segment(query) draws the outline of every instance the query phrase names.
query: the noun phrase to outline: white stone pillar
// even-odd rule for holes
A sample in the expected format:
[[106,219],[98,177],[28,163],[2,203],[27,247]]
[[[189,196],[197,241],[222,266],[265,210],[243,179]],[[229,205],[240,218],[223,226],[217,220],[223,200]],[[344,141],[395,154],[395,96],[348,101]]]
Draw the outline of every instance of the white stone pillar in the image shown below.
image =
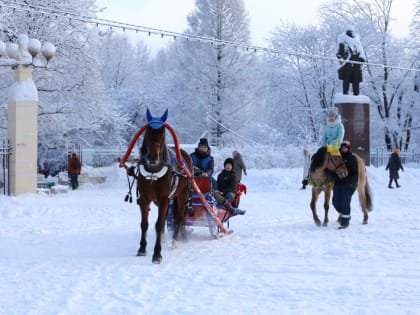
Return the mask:
[[8,102],[8,130],[10,143],[12,151],[10,158],[9,170],[10,182],[10,193],[15,196],[26,193],[36,193],[37,187],[37,162],[38,130],[37,125],[38,103],[38,93],[35,85],[32,79],[32,66],[18,65],[15,71],[16,76],[16,80],[9,89]]

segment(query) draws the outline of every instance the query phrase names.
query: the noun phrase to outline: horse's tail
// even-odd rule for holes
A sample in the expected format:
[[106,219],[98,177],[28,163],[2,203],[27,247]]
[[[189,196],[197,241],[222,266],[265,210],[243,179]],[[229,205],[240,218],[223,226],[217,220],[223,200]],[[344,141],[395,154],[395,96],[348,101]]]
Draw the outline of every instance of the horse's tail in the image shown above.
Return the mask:
[[365,196],[366,206],[369,212],[371,212],[373,209],[373,203],[372,192],[369,184],[367,178],[366,179],[365,192]]

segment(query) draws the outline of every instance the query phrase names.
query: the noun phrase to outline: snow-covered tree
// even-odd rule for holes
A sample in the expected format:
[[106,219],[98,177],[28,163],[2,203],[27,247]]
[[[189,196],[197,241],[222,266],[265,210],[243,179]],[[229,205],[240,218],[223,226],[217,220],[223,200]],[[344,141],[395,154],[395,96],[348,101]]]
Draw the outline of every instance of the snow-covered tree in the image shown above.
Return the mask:
[[397,1],[388,0],[368,1],[350,0],[352,1],[333,1],[322,6],[321,10],[324,23],[335,26],[340,23],[345,27],[350,24],[355,26],[357,32],[361,34],[368,62],[376,64],[383,64],[383,67],[377,67],[366,64],[365,69],[364,84],[362,92],[370,97],[371,101],[376,107],[383,130],[384,143],[388,150],[397,147],[408,150],[410,139],[408,133],[413,123],[413,109],[409,106],[412,98],[412,85],[414,72],[394,69],[390,65],[396,65],[412,67],[417,57],[407,58],[407,40],[397,40],[392,35],[393,9]]
[[33,77],[39,92],[39,116],[38,123],[39,157],[41,165],[49,148],[63,147],[69,144],[79,143],[86,146],[119,142],[124,123],[109,107],[106,92],[100,80],[99,65],[96,53],[97,31],[94,27],[76,19],[58,17],[46,13],[53,9],[59,12],[68,12],[81,15],[95,15],[96,9],[93,1],[85,0],[66,1],[62,0],[30,0],[31,10],[12,9],[7,7],[1,7],[0,14],[3,23],[0,32],[0,38],[6,42],[15,41],[19,34],[26,34],[30,37],[37,38],[42,42],[47,41],[52,42],[57,48],[56,56],[51,60],[48,68],[39,69],[35,67]]
[[101,75],[102,81],[110,95],[111,101],[115,110],[128,120],[129,125],[125,135],[125,139],[129,140],[135,131],[145,123],[145,112],[150,103],[150,95],[154,92],[149,88],[151,79],[150,52],[146,45],[142,41],[138,41],[135,45],[126,35],[120,35],[111,33],[101,38],[99,46],[99,53],[101,68]]
[[335,80],[330,79],[337,76],[336,67],[329,58],[334,57],[335,39],[326,30],[313,26],[300,27],[292,24],[285,24],[277,27],[273,33],[272,42],[273,47],[283,53],[270,59],[271,69],[276,69],[278,75],[271,77],[276,88],[272,90],[272,95],[277,95],[278,104],[272,104],[272,111],[274,119],[283,123],[291,140],[303,139],[298,142],[311,143],[319,143],[321,126],[325,125],[325,109],[331,108],[336,86]]
[[[251,56],[243,50],[215,41],[199,41],[177,40],[171,56],[176,62],[177,80],[173,82],[172,89],[177,113],[189,113],[188,117],[194,117],[193,129],[198,130],[208,124],[211,132],[209,136],[212,145],[221,145],[223,141],[224,127],[236,129],[242,125],[253,104],[253,99],[247,91],[247,82],[248,76],[247,67],[251,60]],[[189,26],[186,33],[211,39],[248,44],[250,40],[249,21],[243,0],[196,0],[194,9],[187,18]],[[200,132],[196,131],[197,137]]]

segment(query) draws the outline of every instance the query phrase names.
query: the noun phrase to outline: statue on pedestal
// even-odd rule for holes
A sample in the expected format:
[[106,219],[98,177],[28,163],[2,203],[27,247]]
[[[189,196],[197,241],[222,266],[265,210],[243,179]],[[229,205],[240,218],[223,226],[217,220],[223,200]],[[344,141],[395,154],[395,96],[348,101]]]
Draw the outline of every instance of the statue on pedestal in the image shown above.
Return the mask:
[[[362,72],[360,63],[365,62],[366,58],[360,39],[360,36],[354,32],[354,27],[348,26],[346,31],[338,36],[338,50],[336,55],[339,60],[340,64],[338,71],[339,79],[343,81],[343,94],[349,94],[350,82],[352,85],[352,90],[354,95],[359,95],[359,85],[362,80]],[[360,62],[358,63],[352,63],[352,61]]]

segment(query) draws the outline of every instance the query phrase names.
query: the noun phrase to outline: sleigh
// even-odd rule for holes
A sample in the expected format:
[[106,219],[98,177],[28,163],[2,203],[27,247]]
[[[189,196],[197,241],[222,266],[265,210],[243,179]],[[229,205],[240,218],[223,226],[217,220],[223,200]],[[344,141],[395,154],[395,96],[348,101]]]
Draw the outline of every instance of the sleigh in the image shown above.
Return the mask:
[[[195,182],[199,188],[200,192],[193,191],[192,194],[191,206],[192,210],[185,214],[184,226],[190,227],[194,226],[203,227],[208,227],[210,233],[213,238],[218,238],[223,235],[220,230],[220,226],[213,216],[216,215],[218,220],[222,223],[228,232],[228,234],[232,233],[233,231],[229,229],[230,225],[229,220],[232,216],[223,206],[216,201],[212,189],[211,178],[207,177],[194,177]],[[176,211],[178,210],[176,204],[173,199],[170,199],[169,203],[167,219],[167,226],[168,230],[173,229],[175,224],[174,220]],[[235,197],[231,205],[236,208],[239,204],[241,194],[246,192],[246,186],[242,184],[239,184]],[[207,210],[207,205],[204,205],[200,197],[200,193],[203,195],[207,203],[214,210],[211,212]]]

